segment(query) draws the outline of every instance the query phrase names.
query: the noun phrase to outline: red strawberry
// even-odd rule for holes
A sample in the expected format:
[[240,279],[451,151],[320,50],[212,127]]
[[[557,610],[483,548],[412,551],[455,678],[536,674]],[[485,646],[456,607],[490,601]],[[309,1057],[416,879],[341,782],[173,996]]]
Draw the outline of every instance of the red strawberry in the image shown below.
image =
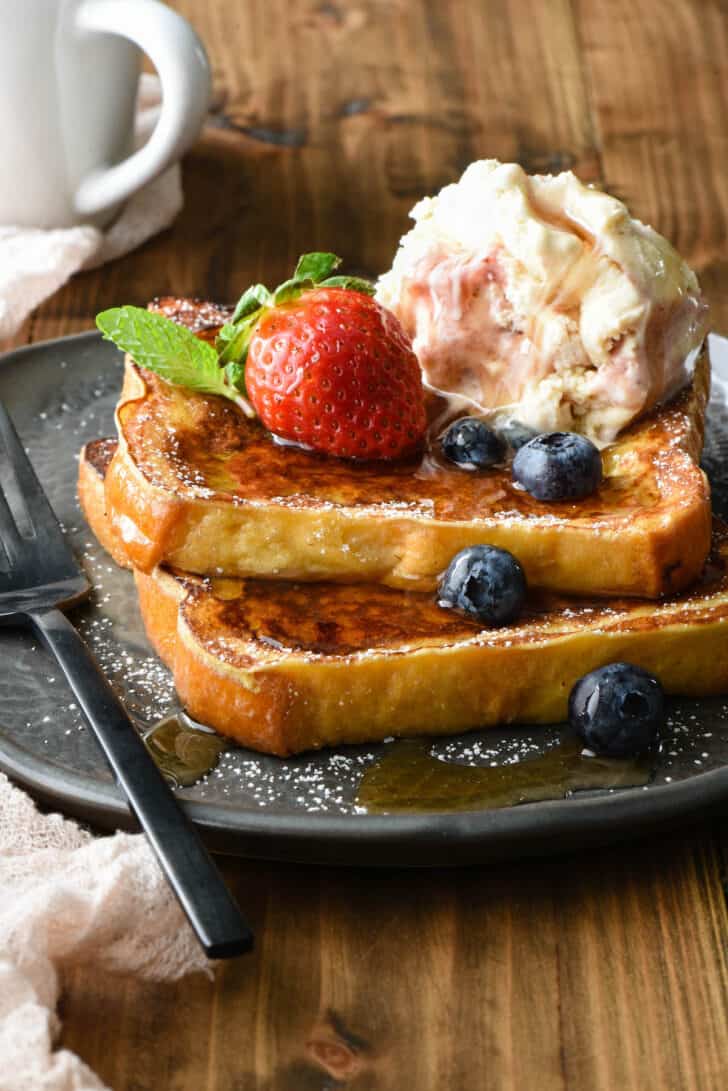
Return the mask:
[[321,288],[303,293],[298,300],[273,308],[260,319],[250,342],[246,366],[246,386],[250,400],[266,427],[277,436],[307,445],[320,452],[353,459],[396,459],[411,453],[422,444],[426,424],[420,368],[409,341],[396,317],[365,294],[336,288]]
[[263,423],[274,435],[309,446],[319,452],[351,459],[397,459],[413,453],[422,445],[426,424],[421,371],[410,342],[397,318],[370,297],[371,286],[360,280],[341,277],[325,278],[338,260],[332,255],[315,254],[302,257],[294,277],[272,295],[260,285],[248,290],[220,341],[221,361],[228,364],[229,378],[240,388],[242,363],[248,396]]

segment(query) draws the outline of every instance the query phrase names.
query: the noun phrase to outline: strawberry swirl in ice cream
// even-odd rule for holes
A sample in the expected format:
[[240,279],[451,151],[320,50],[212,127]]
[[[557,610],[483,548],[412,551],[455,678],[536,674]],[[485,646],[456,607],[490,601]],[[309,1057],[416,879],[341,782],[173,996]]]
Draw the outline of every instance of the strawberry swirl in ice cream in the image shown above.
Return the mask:
[[639,415],[675,394],[690,378],[692,365],[707,332],[707,309],[696,277],[666,239],[631,216],[622,202],[583,183],[571,171],[551,176],[528,176],[519,165],[487,160],[470,164],[458,183],[447,186],[436,197],[422,199],[411,212],[416,226],[404,236],[391,270],[380,279],[376,299],[396,313],[410,337],[428,383],[439,390],[466,399],[485,412],[513,418],[541,431],[575,430],[604,446]]

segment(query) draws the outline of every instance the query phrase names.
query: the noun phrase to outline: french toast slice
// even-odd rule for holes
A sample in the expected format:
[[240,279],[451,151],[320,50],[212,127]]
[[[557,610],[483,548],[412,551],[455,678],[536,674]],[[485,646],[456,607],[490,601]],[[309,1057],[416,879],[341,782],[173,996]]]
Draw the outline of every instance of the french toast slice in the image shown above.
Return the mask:
[[[106,488],[109,515],[135,567],[148,572],[162,562],[194,573],[249,577],[380,583],[409,590],[430,591],[456,552],[467,545],[486,542],[512,551],[523,565],[530,585],[576,594],[657,597],[682,589],[698,577],[710,547],[710,488],[697,463],[702,448],[704,417],[709,385],[709,362],[705,354],[700,357],[691,386],[668,405],[633,426],[603,454],[605,480],[596,494],[580,502],[542,503],[513,485],[509,467],[471,474],[442,460],[435,441],[448,414],[433,396],[430,411],[432,441],[423,458],[407,464],[357,464],[274,443],[259,422],[248,420],[232,402],[174,387],[128,360],[116,417],[120,445],[109,466]],[[209,340],[229,313],[211,304],[166,298],[151,306]]]
[[[378,740],[390,735],[444,734],[506,722],[556,722],[566,718],[569,690],[581,675],[608,662],[627,659],[657,675],[668,692],[698,696],[728,692],[728,528],[715,526],[711,558],[693,589],[661,602],[569,600],[548,592],[532,593],[519,623],[495,630],[437,606],[431,594],[401,591],[378,585],[203,578],[165,567],[135,574],[142,615],[150,641],[172,671],[180,698],[192,716],[251,748],[282,756],[324,746]],[[106,515],[104,477],[109,461],[109,440],[87,445],[81,457],[79,487],[82,506],[92,530],[115,558],[130,566],[125,543]]]

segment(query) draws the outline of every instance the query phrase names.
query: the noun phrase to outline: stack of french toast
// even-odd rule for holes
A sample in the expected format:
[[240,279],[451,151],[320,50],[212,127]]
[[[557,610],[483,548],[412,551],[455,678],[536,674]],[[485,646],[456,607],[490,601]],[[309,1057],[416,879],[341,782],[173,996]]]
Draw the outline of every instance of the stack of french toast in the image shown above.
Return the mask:
[[[692,325],[691,357],[679,382],[667,381],[663,339],[685,336],[669,300],[645,295],[641,351],[660,355],[661,381],[646,386],[642,404],[614,391],[620,370],[634,378],[636,355],[625,361],[626,332],[609,338],[611,381],[569,401],[569,426],[542,417],[546,402],[563,415],[567,389],[584,392],[583,374],[576,383],[574,339],[587,351],[590,335],[574,326],[571,300],[544,293],[518,316],[513,284],[523,232],[511,246],[498,201],[512,200],[515,175],[491,180],[482,183],[499,222],[467,266],[463,243],[445,245],[442,222],[419,232],[415,257],[403,274],[407,243],[373,300],[347,278],[295,278],[275,297],[258,292],[236,308],[167,297],[150,304],[149,313],[209,346],[241,396],[225,396],[179,382],[149,353],[115,337],[128,350],[116,416],[117,436],[86,444],[80,460],[79,494],[92,531],[117,563],[133,570],[144,625],[153,647],[170,669],[181,701],[193,718],[254,749],[278,755],[396,736],[447,734],[506,722],[547,723],[565,720],[570,692],[581,677],[610,663],[631,663],[656,677],[668,693],[703,695],[728,692],[728,531],[712,519],[709,483],[699,466],[710,375],[703,326]],[[378,320],[422,371],[422,427],[414,423],[411,447],[391,457],[345,457],[270,422],[263,406],[283,420],[280,382],[265,403],[264,381],[276,382],[300,346],[285,315],[334,301],[343,330],[330,380],[335,386],[343,352],[369,335],[370,311],[348,323],[346,294],[377,310]],[[599,481],[587,494],[541,499],[514,474],[514,460],[540,436],[557,434],[590,436],[600,464]],[[442,580],[454,558],[484,546],[513,557],[527,587],[517,612],[505,620],[447,602]],[[611,228],[589,229],[561,191],[559,224],[544,194],[519,177],[532,214],[548,231],[599,240],[597,259],[608,258],[602,291],[610,292],[615,266],[631,268],[604,244]],[[465,419],[483,423],[498,439],[496,458],[449,458],[442,438]],[[568,266],[582,316],[596,277],[592,245]],[[525,323],[548,313],[552,326],[572,338],[570,355],[551,350]],[[512,339],[539,358],[514,391]],[[490,351],[508,375],[489,386],[472,369]],[[403,416],[372,379],[383,429]],[[523,242],[551,258],[563,241]],[[496,321],[511,340],[495,342],[483,323]],[[690,284],[674,293],[680,305],[697,294]],[[443,300],[458,300],[444,327]],[[336,389],[323,384],[336,414]],[[456,322],[472,341],[451,334]],[[526,433],[511,440],[514,420]]]

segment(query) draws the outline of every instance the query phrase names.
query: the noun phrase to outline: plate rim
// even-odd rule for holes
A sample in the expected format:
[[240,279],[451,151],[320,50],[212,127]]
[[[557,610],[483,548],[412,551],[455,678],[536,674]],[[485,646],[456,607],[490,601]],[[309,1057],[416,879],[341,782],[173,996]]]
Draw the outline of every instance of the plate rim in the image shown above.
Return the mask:
[[[317,864],[368,866],[439,866],[475,864],[491,858],[563,851],[588,843],[605,843],[642,835],[728,806],[728,765],[672,783],[650,787],[648,808],[642,786],[602,794],[542,801],[502,808],[378,815],[356,814],[275,814],[263,810],[237,810],[223,805],[178,796],[179,801],[214,849],[248,857]],[[29,750],[0,727],[0,769],[37,798],[83,820],[107,828],[138,829],[136,822],[116,784],[81,774]],[[0,366],[41,352],[105,339],[94,329],[22,346],[0,355]],[[712,335],[724,353],[728,347],[728,340]]]

